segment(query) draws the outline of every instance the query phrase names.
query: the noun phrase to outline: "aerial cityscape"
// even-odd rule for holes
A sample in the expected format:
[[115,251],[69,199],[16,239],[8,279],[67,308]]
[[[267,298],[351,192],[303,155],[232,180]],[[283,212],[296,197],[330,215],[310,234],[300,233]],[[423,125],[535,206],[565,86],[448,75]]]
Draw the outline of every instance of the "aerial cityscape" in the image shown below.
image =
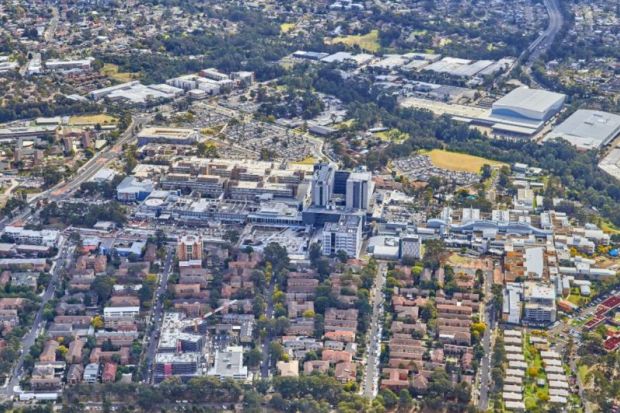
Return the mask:
[[620,1],[606,0],[0,0],[0,413],[78,412],[469,413],[539,412],[620,413]]

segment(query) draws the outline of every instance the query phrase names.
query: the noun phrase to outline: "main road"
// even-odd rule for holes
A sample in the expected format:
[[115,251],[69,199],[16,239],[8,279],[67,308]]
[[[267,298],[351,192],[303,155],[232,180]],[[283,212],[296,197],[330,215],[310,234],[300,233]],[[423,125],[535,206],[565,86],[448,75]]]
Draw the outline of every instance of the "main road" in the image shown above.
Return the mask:
[[564,23],[564,19],[559,6],[559,0],[544,0],[544,5],[547,11],[549,17],[548,26],[528,48],[526,51],[529,55],[526,63],[526,67],[530,68],[535,61],[545,52],[550,48]]
[[546,51],[551,47],[557,35],[561,29],[564,23],[564,18],[560,9],[558,0],[543,0],[548,16],[548,25],[539,35],[521,54],[515,63],[503,74],[499,78],[504,78],[508,77],[514,68],[520,63],[526,60],[524,65],[526,72],[529,72],[534,62]]
[[172,265],[174,261],[174,249],[168,245],[164,265],[155,294],[155,305],[152,312],[151,319],[152,327],[148,336],[147,350],[145,363],[146,369],[143,370],[143,382],[149,382],[152,378],[154,357],[157,349],[157,341],[158,343],[157,333],[160,331],[164,307],[163,304],[163,297],[167,287],[168,281],[171,271]]
[[366,365],[362,390],[364,396],[371,399],[376,397],[378,391],[379,369],[379,365],[381,350],[381,342],[384,298],[383,289],[385,284],[387,269],[385,262],[380,262],[374,287],[372,296],[373,304],[373,311],[370,325],[370,329],[366,354]]
[[101,151],[96,154],[78,170],[71,180],[60,183],[44,192],[43,192],[32,198],[31,202],[40,199],[48,199],[54,201],[62,200],[68,196],[72,192],[79,188],[80,185],[90,179],[98,172],[112,161],[118,159],[122,153],[123,145],[129,143],[134,136],[134,133],[140,129],[143,125],[152,118],[148,115],[136,115],[128,127],[121,135],[115,144]]

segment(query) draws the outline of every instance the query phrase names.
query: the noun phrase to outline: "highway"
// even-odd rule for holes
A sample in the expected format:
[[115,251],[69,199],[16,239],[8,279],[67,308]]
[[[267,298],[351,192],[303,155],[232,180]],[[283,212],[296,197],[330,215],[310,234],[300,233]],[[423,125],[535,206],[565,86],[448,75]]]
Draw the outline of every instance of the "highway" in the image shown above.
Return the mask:
[[558,34],[564,23],[564,19],[559,7],[558,0],[544,0],[543,2],[549,17],[548,24],[546,28],[521,54],[515,62],[506,72],[501,75],[498,79],[503,79],[509,76],[513,72],[511,71],[526,59],[524,66],[527,73],[529,74],[532,65],[553,43],[557,34]]
[[149,335],[144,337],[148,339],[146,357],[145,363],[146,367],[143,372],[143,382],[149,382],[152,378],[153,364],[158,342],[157,334],[160,330],[163,317],[163,296],[167,288],[168,281],[171,271],[172,265],[174,261],[174,250],[172,247],[168,247],[163,269],[159,278],[159,282],[155,294],[155,304],[151,316],[151,324],[152,326]]
[[43,313],[45,306],[54,295],[62,271],[65,266],[67,261],[70,261],[73,248],[65,245],[65,241],[63,237],[58,245],[59,251],[54,264],[50,281],[42,297],[41,303],[33,322],[31,329],[22,337],[20,345],[20,353],[7,384],[6,387],[0,389],[0,394],[6,397],[12,397],[15,393],[14,388],[19,385],[23,372],[23,364],[25,355],[29,353],[30,349],[38,336],[45,326],[46,322],[43,318]]
[[544,4],[549,17],[548,26],[532,44],[526,50],[529,56],[525,66],[529,69],[535,61],[545,52],[549,49],[553,43],[557,34],[558,34],[562,27],[564,22],[563,16],[560,10],[558,0],[544,0]]
[[370,329],[367,349],[366,354],[366,366],[362,388],[362,392],[364,396],[370,399],[376,397],[378,390],[379,370],[379,366],[381,350],[381,342],[384,298],[383,289],[385,284],[387,269],[385,262],[380,262],[376,279],[372,294],[373,304],[373,311],[370,325]]

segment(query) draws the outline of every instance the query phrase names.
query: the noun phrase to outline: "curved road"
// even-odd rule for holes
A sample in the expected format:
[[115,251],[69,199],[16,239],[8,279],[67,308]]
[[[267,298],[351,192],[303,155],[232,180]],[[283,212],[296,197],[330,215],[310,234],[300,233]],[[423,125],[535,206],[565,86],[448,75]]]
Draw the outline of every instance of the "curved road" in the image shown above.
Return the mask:
[[535,61],[545,52],[550,48],[554,41],[556,36],[561,29],[564,23],[564,19],[559,6],[559,0],[544,0],[544,4],[546,8],[549,18],[548,26],[541,34],[526,50],[529,54],[529,56],[525,66],[530,68]]
[[520,63],[527,58],[524,64],[525,70],[529,74],[532,65],[539,57],[551,47],[557,35],[561,29],[564,23],[564,18],[559,7],[559,0],[544,0],[543,2],[549,17],[548,24],[546,28],[521,54],[515,62],[500,78],[504,78],[508,77],[514,68]]

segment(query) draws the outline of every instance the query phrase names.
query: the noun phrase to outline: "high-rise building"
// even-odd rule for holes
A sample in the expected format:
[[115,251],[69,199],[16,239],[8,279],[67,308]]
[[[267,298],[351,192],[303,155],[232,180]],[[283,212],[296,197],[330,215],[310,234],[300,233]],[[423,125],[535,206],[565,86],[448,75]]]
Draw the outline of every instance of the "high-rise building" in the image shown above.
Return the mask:
[[350,257],[357,258],[361,249],[362,239],[362,218],[356,215],[342,215],[338,222],[329,222],[325,224],[323,231],[323,255],[332,255],[337,253],[342,250]]
[[335,167],[328,164],[317,164],[312,179],[312,205],[320,207],[325,207],[328,205],[334,190]]
[[552,286],[538,282],[524,282],[524,321],[543,324],[556,322],[556,297],[554,288]]
[[199,236],[193,235],[184,235],[178,240],[177,245],[177,254],[179,261],[202,260],[203,245],[202,240]]
[[349,175],[346,184],[346,207],[350,209],[361,209],[365,210],[369,208],[371,198],[374,187],[372,180],[372,174],[369,172],[354,172]]

